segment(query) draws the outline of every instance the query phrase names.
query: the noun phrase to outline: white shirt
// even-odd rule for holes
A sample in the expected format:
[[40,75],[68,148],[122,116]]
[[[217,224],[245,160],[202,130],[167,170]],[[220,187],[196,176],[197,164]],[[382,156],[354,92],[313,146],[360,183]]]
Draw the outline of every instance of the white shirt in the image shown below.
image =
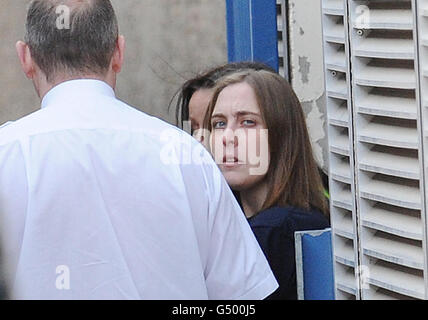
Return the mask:
[[62,83],[49,91],[42,101],[42,109],[0,129],[0,202],[3,254],[12,299],[263,299],[277,288],[277,283],[261,250],[243,214],[216,165],[201,145],[180,130],[162,121],[138,111],[115,98],[114,91],[106,83],[95,80],[75,80]]

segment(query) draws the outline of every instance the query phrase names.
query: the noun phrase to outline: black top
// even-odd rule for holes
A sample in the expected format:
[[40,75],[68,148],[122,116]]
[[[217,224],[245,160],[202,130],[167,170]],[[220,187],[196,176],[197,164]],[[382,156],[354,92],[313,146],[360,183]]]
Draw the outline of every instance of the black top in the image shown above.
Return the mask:
[[295,241],[294,235],[295,231],[316,230],[321,230],[329,227],[329,221],[323,214],[315,210],[310,212],[300,209],[292,207],[281,208],[279,207],[274,207],[261,212],[248,220],[251,227],[264,253],[279,284],[279,288],[266,299],[297,300],[296,268],[295,261]]

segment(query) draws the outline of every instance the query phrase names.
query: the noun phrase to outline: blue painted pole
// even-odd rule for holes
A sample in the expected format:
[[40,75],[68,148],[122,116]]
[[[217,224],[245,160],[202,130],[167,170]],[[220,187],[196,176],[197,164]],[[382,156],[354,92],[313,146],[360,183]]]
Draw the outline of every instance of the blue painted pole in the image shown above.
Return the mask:
[[227,18],[228,56],[229,62],[248,61],[252,61],[263,62],[278,71],[279,67],[278,50],[277,23],[276,0],[226,0]]

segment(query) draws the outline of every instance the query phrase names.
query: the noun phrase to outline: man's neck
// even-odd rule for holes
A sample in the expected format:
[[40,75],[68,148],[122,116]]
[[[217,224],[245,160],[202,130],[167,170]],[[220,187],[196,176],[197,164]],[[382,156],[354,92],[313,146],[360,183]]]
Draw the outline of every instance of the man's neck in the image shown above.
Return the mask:
[[115,90],[116,80],[114,76],[114,80],[113,78],[107,76],[103,76],[92,74],[94,75],[78,75],[70,77],[71,76],[65,77],[57,77],[52,81],[48,82],[45,78],[40,79],[38,82],[34,81],[34,84],[38,93],[41,101],[49,91],[60,84],[68,81],[84,79],[89,79],[102,81],[106,83],[110,86]]

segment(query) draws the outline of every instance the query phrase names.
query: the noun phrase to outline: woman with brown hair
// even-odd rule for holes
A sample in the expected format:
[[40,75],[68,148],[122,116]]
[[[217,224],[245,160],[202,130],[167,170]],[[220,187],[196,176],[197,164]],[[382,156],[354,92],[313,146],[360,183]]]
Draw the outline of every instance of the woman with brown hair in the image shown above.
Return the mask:
[[241,62],[237,62],[220,65],[207,70],[188,80],[182,85],[174,97],[178,96],[175,108],[176,123],[180,128],[184,128],[184,122],[190,121],[191,129],[191,133],[198,141],[203,142],[203,136],[198,135],[198,130],[202,129],[204,117],[210,100],[212,96],[216,81],[225,76],[245,69],[264,70],[275,72],[272,68],[260,62],[245,61]]
[[242,207],[279,283],[280,287],[270,298],[275,299],[297,299],[295,267],[294,231],[322,229],[329,227],[327,200],[324,195],[322,182],[312,152],[311,145],[303,111],[299,101],[291,87],[285,79],[274,73],[262,70],[246,70],[224,77],[218,81],[204,121],[204,127],[211,132],[210,143],[211,152],[230,186],[238,196]]

